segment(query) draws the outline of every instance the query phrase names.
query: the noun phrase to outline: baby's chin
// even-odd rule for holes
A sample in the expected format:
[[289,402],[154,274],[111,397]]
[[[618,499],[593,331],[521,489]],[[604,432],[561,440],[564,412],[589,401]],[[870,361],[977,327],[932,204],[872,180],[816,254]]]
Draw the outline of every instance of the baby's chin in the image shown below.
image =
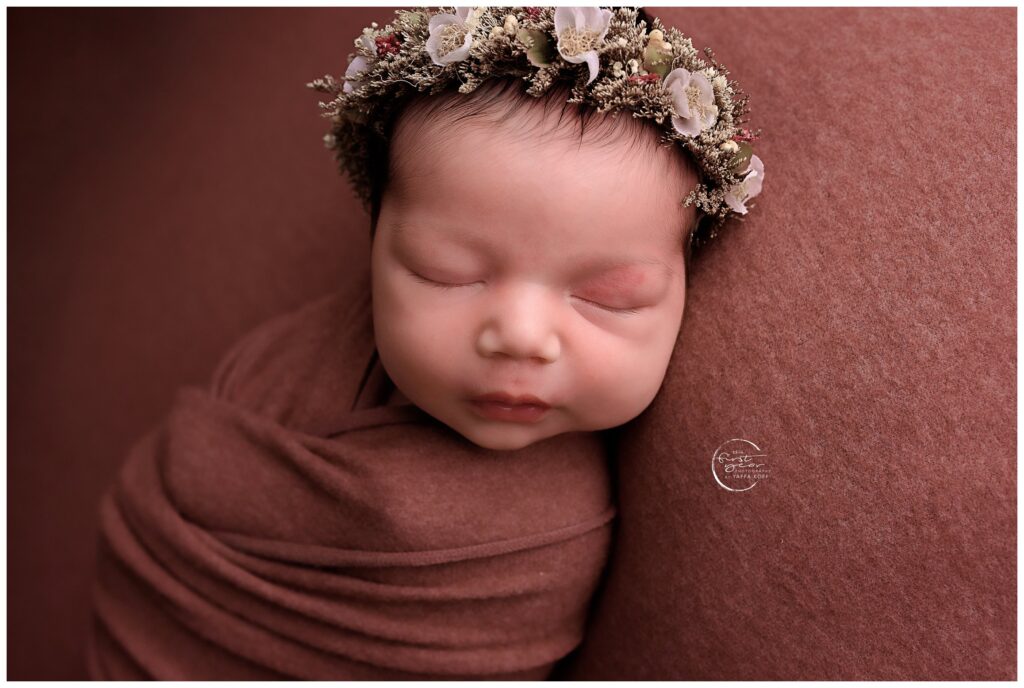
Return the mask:
[[564,433],[567,430],[554,428],[542,428],[530,425],[498,422],[488,422],[484,421],[478,424],[460,424],[462,427],[448,425],[455,431],[474,444],[485,449],[501,451],[513,451],[521,449]]
[[500,451],[515,451],[569,432],[578,432],[576,428],[569,427],[555,419],[549,419],[536,423],[519,423],[479,419],[471,417],[448,418],[440,417],[426,409],[428,413],[473,444],[485,449]]

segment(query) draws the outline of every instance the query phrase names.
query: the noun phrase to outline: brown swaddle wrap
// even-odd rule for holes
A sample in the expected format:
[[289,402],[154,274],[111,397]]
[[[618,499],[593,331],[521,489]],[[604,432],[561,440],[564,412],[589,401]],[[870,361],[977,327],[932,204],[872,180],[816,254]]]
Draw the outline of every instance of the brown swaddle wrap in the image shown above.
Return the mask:
[[277,679],[542,678],[581,641],[589,603],[607,558],[615,512],[601,436],[582,432],[562,435],[510,453],[481,449],[414,406],[378,406],[390,382],[376,359],[368,288],[353,300],[333,294],[265,323],[239,342],[217,368],[210,390],[182,387],[167,417],[132,448],[115,482],[102,498],[94,619],[88,645],[89,670],[94,679]]

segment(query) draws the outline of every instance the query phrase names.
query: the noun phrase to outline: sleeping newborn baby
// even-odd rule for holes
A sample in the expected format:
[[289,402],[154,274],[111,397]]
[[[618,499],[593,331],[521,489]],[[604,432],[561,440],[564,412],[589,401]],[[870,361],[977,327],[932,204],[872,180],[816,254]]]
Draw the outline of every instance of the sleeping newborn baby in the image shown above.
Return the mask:
[[382,364],[396,387],[396,399],[406,399],[481,447],[514,450],[562,433],[596,431],[618,426],[641,414],[659,391],[680,327],[686,294],[684,252],[697,212],[679,202],[698,181],[692,161],[675,148],[659,147],[657,135],[641,119],[598,117],[584,131],[564,87],[539,100],[524,94],[515,80],[493,79],[470,94],[423,99],[406,109],[396,123],[391,148],[391,167],[373,229],[372,270],[374,330]]
[[[379,145],[345,161],[364,185],[373,236],[368,278],[351,293],[331,294],[263,324],[236,344],[218,365],[208,388],[184,387],[166,418],[136,444],[101,504],[99,552],[88,660],[93,679],[543,679],[583,640],[588,611],[609,557],[615,512],[606,433],[643,413],[659,391],[680,329],[692,235],[706,206],[680,202],[703,183],[697,167],[679,146],[663,146],[652,119],[611,115],[571,101],[570,82],[555,81],[538,98],[516,77],[497,75],[469,91],[414,92],[380,121],[349,113],[334,123],[372,121]],[[470,41],[491,37],[480,64],[498,65],[513,36],[536,68],[575,69],[593,82],[600,63],[593,45],[605,45],[610,59],[644,51],[643,74],[631,58],[629,81],[617,60],[609,77],[616,88],[658,84],[644,107],[672,107],[674,127],[693,135],[716,124],[725,81],[677,66],[692,47],[675,37],[676,49],[634,8],[517,8],[499,27],[495,15],[462,9],[429,17],[421,10],[399,14],[403,31],[364,32],[344,84],[320,82],[344,101],[369,66],[366,55],[389,61],[404,43],[430,73],[470,57]],[[763,167],[749,154],[735,158],[752,171],[723,198],[735,209],[758,191]],[[406,64],[405,84],[423,75],[407,62],[385,65],[377,75]],[[730,164],[731,139],[708,159]],[[545,30],[560,36],[545,49]]]

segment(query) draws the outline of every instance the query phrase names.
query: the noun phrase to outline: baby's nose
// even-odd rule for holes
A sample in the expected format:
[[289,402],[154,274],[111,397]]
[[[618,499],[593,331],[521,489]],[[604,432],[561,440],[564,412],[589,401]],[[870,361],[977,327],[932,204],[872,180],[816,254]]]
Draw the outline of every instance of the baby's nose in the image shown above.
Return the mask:
[[478,339],[478,350],[481,355],[489,357],[504,356],[521,359],[535,359],[541,362],[554,362],[560,354],[560,345],[556,311],[549,302],[549,297],[539,288],[525,288],[509,289],[494,299],[482,325]]

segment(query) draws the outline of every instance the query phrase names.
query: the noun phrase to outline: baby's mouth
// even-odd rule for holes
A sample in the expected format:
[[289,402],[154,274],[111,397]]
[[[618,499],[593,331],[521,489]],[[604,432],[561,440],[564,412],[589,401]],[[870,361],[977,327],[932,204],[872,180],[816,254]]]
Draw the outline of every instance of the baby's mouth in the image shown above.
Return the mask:
[[539,421],[548,413],[550,406],[542,400],[531,395],[523,395],[515,396],[499,392],[482,395],[471,399],[471,404],[478,415],[490,420],[524,423],[534,423]]

